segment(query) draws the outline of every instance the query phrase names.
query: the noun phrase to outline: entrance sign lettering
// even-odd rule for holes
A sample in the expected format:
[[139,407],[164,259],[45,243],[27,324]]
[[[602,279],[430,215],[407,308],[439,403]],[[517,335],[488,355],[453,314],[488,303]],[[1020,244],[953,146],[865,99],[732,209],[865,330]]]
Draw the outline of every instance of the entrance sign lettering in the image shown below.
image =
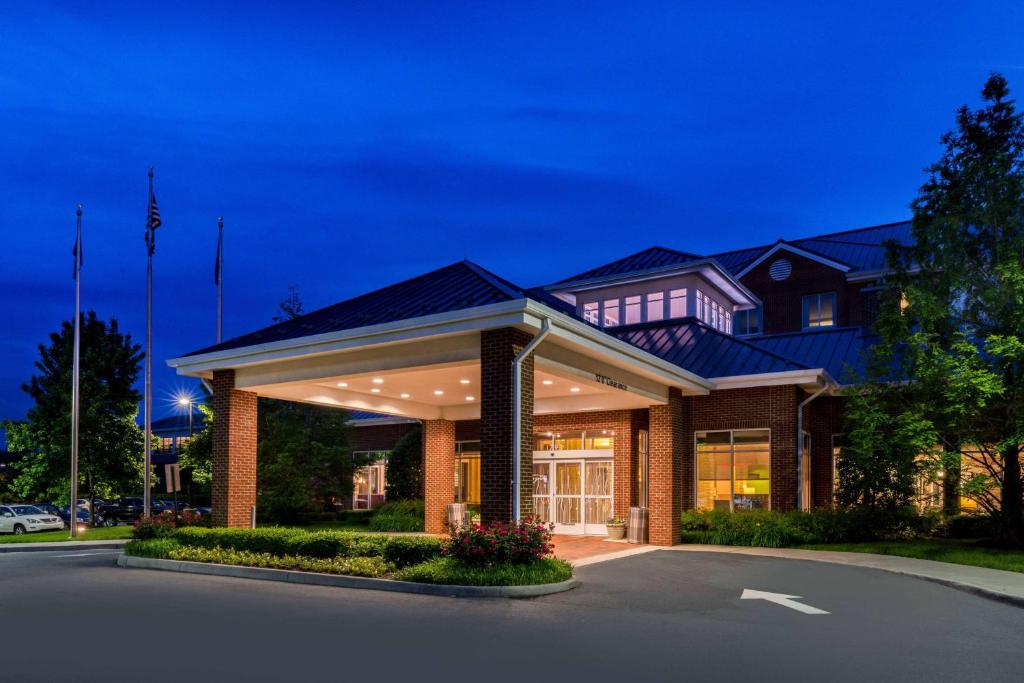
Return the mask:
[[595,372],[595,381],[602,384],[621,390],[626,391],[628,388],[626,384],[607,376]]

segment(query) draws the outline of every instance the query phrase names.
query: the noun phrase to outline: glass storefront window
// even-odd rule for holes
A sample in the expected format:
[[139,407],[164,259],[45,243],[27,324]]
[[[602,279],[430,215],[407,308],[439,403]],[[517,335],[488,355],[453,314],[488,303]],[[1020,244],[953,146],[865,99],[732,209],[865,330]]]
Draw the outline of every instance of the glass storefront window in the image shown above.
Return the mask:
[[767,509],[770,505],[770,434],[768,430],[696,432],[697,483],[697,509],[735,510],[746,509]]
[[476,441],[471,442],[456,442],[455,496],[455,502],[474,504],[480,504],[480,444]]

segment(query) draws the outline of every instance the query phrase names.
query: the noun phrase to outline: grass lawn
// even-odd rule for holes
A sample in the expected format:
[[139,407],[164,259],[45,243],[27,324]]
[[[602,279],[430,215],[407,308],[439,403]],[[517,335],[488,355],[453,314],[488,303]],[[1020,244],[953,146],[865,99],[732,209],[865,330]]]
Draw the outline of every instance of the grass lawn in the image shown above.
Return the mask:
[[[0,543],[26,543],[49,542],[61,542],[70,541],[69,532],[66,528],[65,530],[29,533],[21,535],[7,534],[0,535]],[[80,533],[76,540],[113,540],[126,539],[130,537],[133,526],[129,525],[121,525],[123,526],[94,528]]]
[[948,539],[925,539],[909,541],[884,541],[861,543],[809,545],[799,546],[803,549],[871,553],[937,561],[1024,573],[1024,551],[995,548],[984,545],[979,541]]

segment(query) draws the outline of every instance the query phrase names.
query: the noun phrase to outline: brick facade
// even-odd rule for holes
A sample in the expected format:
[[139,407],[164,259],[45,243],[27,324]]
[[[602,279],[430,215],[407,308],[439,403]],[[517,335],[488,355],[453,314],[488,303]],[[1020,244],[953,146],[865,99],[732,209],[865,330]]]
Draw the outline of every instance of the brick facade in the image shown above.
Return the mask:
[[216,417],[213,426],[212,463],[212,518],[215,526],[246,527],[251,526],[252,510],[256,505],[257,449],[257,394],[234,389],[234,370],[218,370],[213,372],[213,409]]
[[[512,392],[513,360],[533,336],[511,327],[481,332],[481,411],[480,432],[481,454],[481,522],[509,521],[512,517]],[[521,438],[521,474],[522,489],[520,512],[523,517],[532,515],[532,498],[528,493],[527,483],[532,481],[534,363],[532,354],[522,362]]]
[[673,388],[670,392],[668,404],[649,407],[649,472],[648,541],[655,545],[673,545],[680,541],[681,529],[683,460],[685,456],[685,430],[684,417],[687,407],[678,390]]
[[749,429],[769,429],[771,442],[770,470],[771,508],[775,510],[792,510],[797,506],[796,411],[803,393],[798,387],[790,385],[716,391],[706,396],[689,397],[690,415],[684,472],[684,487],[688,489],[687,508],[695,505],[694,495],[696,486],[694,433],[698,431]]
[[425,529],[427,533],[442,533],[446,530],[447,516],[447,505],[454,502],[455,440],[455,423],[448,420],[423,420]]

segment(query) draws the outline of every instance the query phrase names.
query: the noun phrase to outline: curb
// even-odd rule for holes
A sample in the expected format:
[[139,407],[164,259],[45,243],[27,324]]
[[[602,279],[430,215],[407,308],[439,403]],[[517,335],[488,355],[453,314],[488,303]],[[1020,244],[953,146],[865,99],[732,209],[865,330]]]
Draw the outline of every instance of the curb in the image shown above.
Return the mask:
[[[894,567],[872,562],[872,560],[909,559],[921,562],[934,562],[945,567],[952,564],[918,559],[868,553],[846,553],[842,551],[800,550],[801,555],[785,554],[779,551],[786,549],[757,549],[740,546],[719,546],[699,544],[682,544],[661,549],[679,552],[700,552],[726,554],[734,554],[775,559],[816,562],[843,566],[881,571],[931,582],[1001,603],[1024,608],[1024,595],[989,588],[975,584],[905,568]],[[1004,571],[963,565],[975,569],[984,569],[995,572]],[[845,554],[854,554],[856,558],[846,558]],[[1017,578],[1017,574],[1013,572],[1003,572]]]
[[275,581],[299,584],[376,590],[447,597],[531,598],[568,591],[581,585],[575,577],[559,583],[524,586],[464,586],[417,583],[392,580],[277,569],[149,558],[122,555],[116,560],[119,567],[147,569],[238,578]]
[[26,552],[44,552],[84,550],[121,550],[128,540],[113,540],[111,541],[69,541],[46,543],[8,543],[0,544],[0,554]]

